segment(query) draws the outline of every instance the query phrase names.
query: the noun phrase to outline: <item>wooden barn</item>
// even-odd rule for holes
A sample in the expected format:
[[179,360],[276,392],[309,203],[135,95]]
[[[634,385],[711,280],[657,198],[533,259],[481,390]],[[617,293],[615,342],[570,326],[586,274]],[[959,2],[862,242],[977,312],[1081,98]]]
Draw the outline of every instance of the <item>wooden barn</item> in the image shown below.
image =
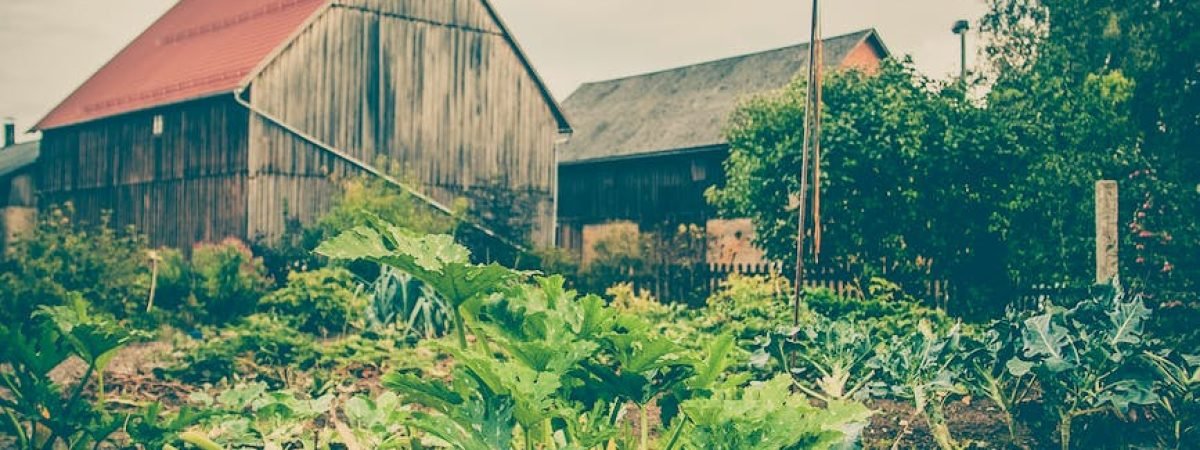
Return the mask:
[[[564,100],[563,107],[571,118],[575,134],[560,150],[559,180],[559,238],[561,246],[585,253],[594,240],[614,230],[627,233],[629,228],[671,230],[684,223],[704,226],[709,242],[706,259],[715,263],[757,263],[763,255],[749,244],[754,232],[748,220],[719,220],[702,193],[711,186],[724,183],[722,164],[730,150],[722,135],[726,122],[740,101],[754,95],[781,88],[807,71],[809,44],[788,47],[625,78],[585,84]],[[873,71],[890,54],[873,28],[823,40],[826,68],[835,69],[855,67]]]
[[570,129],[563,113],[488,0],[182,0],[54,109],[35,128],[43,132],[42,157],[37,166],[38,194],[42,203],[72,202],[84,219],[112,210],[116,226],[132,224],[147,233],[153,244],[187,248],[196,243],[235,237],[247,240],[278,237],[288,217],[309,221],[328,210],[337,190],[335,179],[356,174],[382,174],[381,159],[400,165],[403,179],[432,204],[446,205],[457,199],[493,198],[497,192],[526,200],[518,210],[490,211],[487,202],[473,201],[474,211],[484,218],[524,213],[531,225],[506,238],[547,246],[554,239],[555,146]]

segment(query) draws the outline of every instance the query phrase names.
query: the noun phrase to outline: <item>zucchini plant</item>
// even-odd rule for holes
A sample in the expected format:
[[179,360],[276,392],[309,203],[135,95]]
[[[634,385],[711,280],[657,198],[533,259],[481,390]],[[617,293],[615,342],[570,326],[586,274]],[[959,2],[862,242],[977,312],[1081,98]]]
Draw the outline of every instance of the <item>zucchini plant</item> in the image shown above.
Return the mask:
[[[496,265],[470,264],[469,253],[447,236],[417,236],[376,219],[368,226],[356,228],[322,244],[317,252],[335,259],[371,261],[400,270],[429,285],[450,306],[459,345],[444,349],[454,356],[455,367],[449,383],[400,373],[386,375],[383,382],[403,400],[420,405],[404,418],[405,425],[459,450],[639,448],[651,448],[651,405],[657,402],[662,413],[660,423],[672,425],[662,439],[669,450],[689,441],[686,433],[702,433],[717,418],[696,416],[702,409],[697,402],[712,396],[735,348],[732,335],[715,339],[705,352],[691,351],[661,336],[644,319],[607,306],[602,299],[565,290],[562,277],[537,278]],[[835,434],[842,421],[861,417],[857,414],[819,413],[808,411],[779,412],[788,418],[783,424],[803,423],[823,440]],[[630,404],[639,410],[638,438],[622,440],[623,415]],[[769,403],[753,389],[739,401]],[[724,380],[735,391],[742,378],[730,377]],[[738,449],[762,448],[750,440]],[[746,425],[768,428],[777,423],[765,422]],[[791,396],[787,406],[800,406]]]
[[[42,307],[34,315],[32,324],[11,327],[0,323],[0,364],[7,367],[0,371],[0,386],[7,392],[0,396],[0,408],[5,418],[0,423],[0,433],[15,437],[17,446],[24,449],[89,448],[109,440],[126,422],[126,418],[110,413],[104,406],[103,371],[119,349],[140,336],[110,320],[90,313],[82,300],[77,298],[67,306]],[[71,386],[61,386],[49,377],[49,372],[72,356],[80,358],[86,365],[85,373]],[[94,375],[96,380],[96,402],[92,403],[85,398],[84,391]]]

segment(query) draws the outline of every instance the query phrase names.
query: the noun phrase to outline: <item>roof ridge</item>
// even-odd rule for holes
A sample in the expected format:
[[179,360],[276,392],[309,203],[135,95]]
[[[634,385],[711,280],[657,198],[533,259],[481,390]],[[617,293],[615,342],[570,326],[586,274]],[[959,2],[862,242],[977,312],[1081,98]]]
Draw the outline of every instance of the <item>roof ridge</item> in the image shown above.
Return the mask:
[[[805,42],[729,56],[667,68],[602,80],[581,83],[579,88],[592,85],[597,85],[672,72],[697,67],[728,62],[744,58],[810,46],[812,41]],[[861,34],[865,36],[878,32],[872,27],[823,38],[820,41],[825,42]]]

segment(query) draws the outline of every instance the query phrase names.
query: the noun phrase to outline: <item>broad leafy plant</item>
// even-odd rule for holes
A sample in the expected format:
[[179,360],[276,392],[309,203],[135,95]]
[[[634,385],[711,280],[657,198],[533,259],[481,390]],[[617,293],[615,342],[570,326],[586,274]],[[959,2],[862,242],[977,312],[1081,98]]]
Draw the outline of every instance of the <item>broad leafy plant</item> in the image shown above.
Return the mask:
[[1159,405],[1170,419],[1170,428],[1162,445],[1166,447],[1179,449],[1188,444],[1200,441],[1200,356],[1175,354],[1171,353],[1159,354],[1147,351],[1145,355],[1156,368],[1160,376]]
[[1126,295],[1118,282],[1112,292],[1082,301],[1070,309],[1049,305],[1037,314],[1024,320],[1021,325],[1022,352],[1007,363],[1010,373],[1018,377],[1030,374],[1035,378],[1042,393],[1042,405],[1052,417],[1056,418],[1061,447],[1065,450],[1071,448],[1073,424],[1080,418],[1105,413],[1126,414],[1132,406],[1155,404],[1158,399],[1154,391],[1153,374],[1146,371],[1140,357],[1148,347],[1143,331],[1151,313],[1139,297]]
[[964,358],[966,371],[963,379],[972,393],[991,400],[999,410],[1008,429],[1010,439],[1016,442],[1017,436],[1014,414],[1018,405],[1028,399],[1034,387],[1033,376],[1029,373],[1015,374],[1009,370],[1008,362],[1023,351],[1023,343],[1021,337],[1021,326],[1024,315],[1014,309],[1009,309],[1004,320],[995,321],[990,328],[979,336],[967,339]]
[[386,223],[374,217],[367,226],[356,227],[321,244],[315,251],[322,255],[337,260],[364,260],[392,267],[403,271],[429,285],[447,302],[453,318],[460,347],[465,349],[467,345],[467,325],[463,320],[463,308],[470,301],[477,301],[519,278],[519,274],[496,264],[486,265],[471,264],[467,249],[455,243],[452,237],[445,235],[417,236],[402,228]]
[[797,380],[797,387],[808,395],[823,401],[844,401],[867,396],[870,392],[871,382],[876,374],[876,345],[867,329],[854,323],[820,318],[813,324],[799,329],[791,335],[776,335],[763,351],[769,351]]
[[[126,417],[119,417],[106,410],[103,397],[103,371],[118,350],[139,336],[110,320],[89,312],[81,299],[77,299],[67,306],[42,307],[35,315],[32,325],[19,328],[0,325],[0,364],[7,367],[0,371],[0,382],[6,394],[0,396],[0,410],[6,416],[0,424],[0,432],[15,437],[19,447],[24,449],[91,448],[111,439],[125,422]],[[72,356],[80,358],[86,365],[85,373],[71,386],[63,386],[50,379],[49,372]],[[97,401],[93,403],[85,398],[84,392],[94,374],[96,378]]]
[[847,423],[863,422],[871,415],[865,407],[851,403],[831,402],[823,409],[812,406],[805,397],[791,391],[792,383],[790,377],[782,374],[768,381],[754,384],[744,390],[732,389],[719,391],[710,398],[694,399],[684,402],[682,407],[691,425],[680,446],[686,449],[738,450],[749,449],[773,450],[794,449],[822,449],[839,448],[844,441],[844,428]]
[[[372,225],[352,230],[321,245],[317,251],[332,258],[373,261],[406,272],[430,286],[451,308],[457,332],[458,346],[443,346],[454,357],[455,367],[449,383],[397,372],[384,377],[384,384],[403,400],[421,405],[403,419],[406,425],[455,449],[470,450],[525,448],[559,449],[626,448],[634,443],[621,438],[624,413],[630,405],[637,407],[640,421],[636,448],[650,448],[651,405],[658,402],[662,424],[673,424],[667,435],[667,449],[683,443],[683,431],[704,423],[691,419],[683,404],[712,396],[722,378],[734,390],[740,378],[725,378],[735,346],[733,336],[717,337],[704,352],[693,352],[659,335],[646,320],[606,305],[603,299],[566,290],[562,277],[537,278],[527,283],[528,275],[496,265],[470,264],[468,251],[446,236],[417,236],[377,220]],[[812,429],[832,433],[833,426],[810,424]],[[747,440],[741,448],[760,448]],[[467,341],[468,330],[475,343]]]
[[[958,356],[961,349],[961,335],[958,325],[943,333],[936,332],[928,322],[922,321],[918,326],[918,333],[908,337],[894,336],[888,345],[878,350],[879,371],[883,382],[878,388],[887,395],[909,401],[915,409],[914,413],[923,415],[928,422],[936,442],[943,449],[965,448],[953,438],[947,425],[944,406],[951,396],[966,394],[966,388],[956,379]],[[899,435],[896,442],[904,437]]]

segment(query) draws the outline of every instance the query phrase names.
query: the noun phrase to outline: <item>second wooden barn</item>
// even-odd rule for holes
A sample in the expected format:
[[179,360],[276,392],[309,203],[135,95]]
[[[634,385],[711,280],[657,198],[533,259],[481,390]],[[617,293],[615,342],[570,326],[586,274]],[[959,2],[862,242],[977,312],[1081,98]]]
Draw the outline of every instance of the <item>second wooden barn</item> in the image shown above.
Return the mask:
[[[724,183],[723,163],[730,152],[724,133],[728,119],[742,100],[781,88],[807,71],[809,43],[623,78],[584,84],[563,102],[576,128],[572,139],[560,149],[559,244],[586,256],[595,242],[616,232],[627,236],[632,230],[661,230],[669,233],[683,223],[704,227],[709,243],[705,257],[712,264],[756,264],[762,262],[762,252],[752,247],[753,227],[747,219],[721,219],[703,197],[707,188]],[[824,39],[824,65],[831,70],[850,69],[874,71],[889,53],[876,31],[870,29]]]
[[[377,172],[376,163],[384,158],[400,165],[407,180],[433,203],[449,204],[456,198],[475,199],[474,210],[485,216],[529,215],[526,226],[506,238],[541,245],[551,244],[554,230],[555,146],[570,125],[488,0],[182,0],[35,126],[44,133],[37,174],[41,204],[72,202],[82,218],[95,220],[105,209],[113,212],[114,225],[135,225],[148,234],[153,244],[186,248],[196,243],[232,237],[249,239],[278,237],[289,217],[309,221],[330,208],[336,187],[331,177]],[[527,200],[520,211],[491,211],[484,200],[498,191]]]

